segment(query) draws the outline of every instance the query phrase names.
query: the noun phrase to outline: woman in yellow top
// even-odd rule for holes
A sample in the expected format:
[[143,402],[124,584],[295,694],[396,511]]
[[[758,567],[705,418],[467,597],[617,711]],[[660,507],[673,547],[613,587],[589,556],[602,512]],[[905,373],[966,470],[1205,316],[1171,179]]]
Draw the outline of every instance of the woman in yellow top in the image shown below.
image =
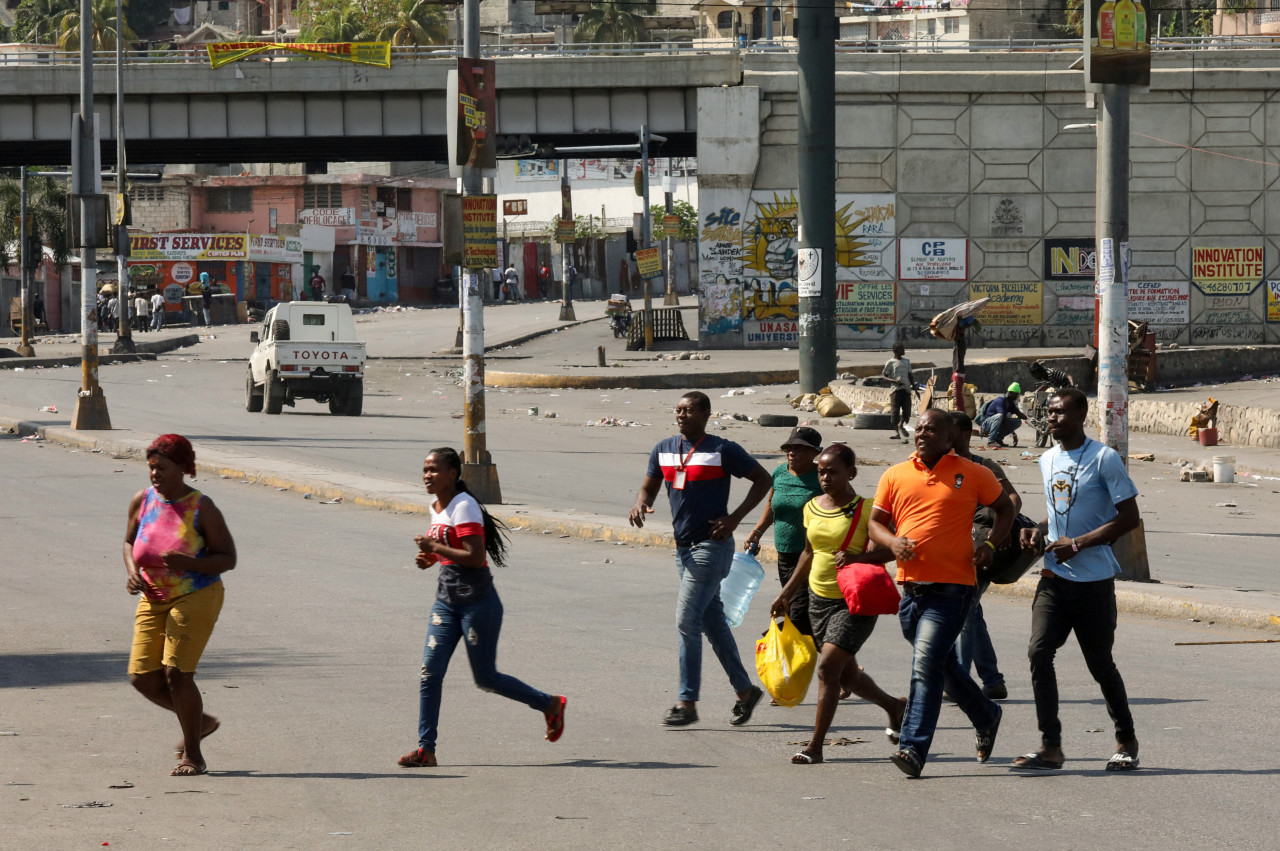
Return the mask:
[[809,745],[791,757],[792,764],[822,763],[824,741],[840,698],[854,693],[884,709],[889,717],[888,737],[895,744],[906,704],[905,698],[894,698],[882,690],[857,664],[856,654],[875,628],[876,616],[852,615],[837,582],[837,569],[854,562],[882,565],[893,558],[891,550],[880,548],[867,552],[870,503],[855,492],[852,483],[857,473],[855,453],[848,445],[836,442],[817,456],[818,479],[823,492],[804,506],[806,545],[795,571],[771,607],[774,618],[786,614],[790,600],[807,582],[810,620],[814,639],[820,650],[818,668],[819,692],[814,731]]

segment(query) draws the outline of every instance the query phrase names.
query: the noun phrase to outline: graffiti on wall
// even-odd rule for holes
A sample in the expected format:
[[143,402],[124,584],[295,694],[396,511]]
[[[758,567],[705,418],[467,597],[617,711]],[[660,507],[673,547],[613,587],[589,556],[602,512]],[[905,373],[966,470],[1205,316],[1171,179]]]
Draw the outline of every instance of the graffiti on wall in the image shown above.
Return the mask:
[[699,327],[702,335],[724,334],[742,331],[741,284],[737,279],[727,279],[722,275],[710,283],[703,284],[700,290],[699,311]]

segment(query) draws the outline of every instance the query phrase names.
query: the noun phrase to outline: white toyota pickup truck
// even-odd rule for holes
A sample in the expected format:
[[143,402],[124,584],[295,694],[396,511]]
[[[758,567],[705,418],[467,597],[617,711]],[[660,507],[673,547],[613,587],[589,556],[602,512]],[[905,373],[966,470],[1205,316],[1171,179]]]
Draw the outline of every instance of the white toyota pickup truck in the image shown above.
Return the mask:
[[351,310],[348,304],[297,301],[278,304],[266,314],[260,331],[252,331],[249,340],[258,344],[250,357],[246,386],[246,411],[253,412],[264,411],[268,414],[279,414],[285,404],[293,406],[297,398],[310,398],[322,403],[327,402],[331,413],[337,415],[358,416],[362,413],[363,391],[363,369],[366,357],[365,344],[357,340]]

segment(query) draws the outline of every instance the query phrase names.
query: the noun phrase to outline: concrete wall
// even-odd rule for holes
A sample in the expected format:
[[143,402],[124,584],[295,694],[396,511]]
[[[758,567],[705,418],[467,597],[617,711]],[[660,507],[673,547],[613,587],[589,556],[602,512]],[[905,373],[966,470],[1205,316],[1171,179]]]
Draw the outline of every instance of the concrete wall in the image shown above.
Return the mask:
[[[837,337],[842,348],[881,348],[898,338],[913,346],[948,345],[928,337],[927,322],[944,308],[979,295],[993,298],[973,345],[1084,346],[1090,341],[1093,321],[1091,267],[1054,271],[1046,262],[1046,240],[1077,240],[1090,248],[1094,227],[1095,134],[1063,127],[1095,122],[1097,112],[1086,107],[1081,73],[1069,70],[1070,54],[985,54],[931,55],[842,54],[837,61]],[[1279,66],[1270,51],[1202,51],[1157,54],[1150,93],[1133,93],[1131,175],[1131,312],[1151,321],[1160,341],[1186,345],[1280,342],[1280,299],[1266,282],[1280,276],[1280,174],[1265,165],[1280,142],[1280,108],[1272,100]],[[717,174],[721,190],[704,183],[699,211],[703,221],[704,347],[795,346],[794,308],[767,296],[794,286],[794,220],[791,202],[797,176],[795,56],[753,53],[744,58],[742,94],[758,93],[755,134],[741,107],[726,120],[727,89],[699,97],[699,166],[702,176]],[[1213,280],[1193,270],[1194,248],[1260,248],[1263,262],[1236,280]],[[721,149],[721,136],[738,133],[739,148],[753,148],[755,167],[733,166]],[[768,327],[758,326],[758,284],[768,302]]]

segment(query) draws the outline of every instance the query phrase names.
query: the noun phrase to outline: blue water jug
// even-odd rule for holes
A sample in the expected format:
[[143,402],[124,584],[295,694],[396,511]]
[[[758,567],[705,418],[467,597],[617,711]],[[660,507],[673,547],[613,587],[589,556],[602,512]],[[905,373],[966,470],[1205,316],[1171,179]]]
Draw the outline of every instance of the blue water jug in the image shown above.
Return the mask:
[[720,586],[720,596],[727,622],[732,629],[742,625],[752,599],[765,576],[765,571],[757,560],[750,554],[738,551],[733,557],[731,569]]

